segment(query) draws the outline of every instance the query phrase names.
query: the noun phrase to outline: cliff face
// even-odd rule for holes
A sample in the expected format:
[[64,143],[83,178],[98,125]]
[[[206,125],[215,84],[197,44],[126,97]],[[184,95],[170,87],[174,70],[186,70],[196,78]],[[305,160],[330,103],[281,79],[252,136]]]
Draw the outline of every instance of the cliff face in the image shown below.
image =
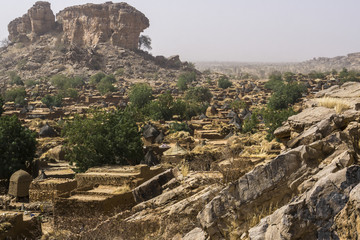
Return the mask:
[[15,19],[8,25],[9,35],[9,40],[13,42],[34,42],[42,35],[51,33],[62,34],[62,41],[67,44],[74,44],[78,46],[92,46],[102,42],[108,42],[115,46],[131,49],[136,49],[138,46],[139,36],[141,32],[149,26],[149,20],[140,12],[131,6],[125,3],[116,3],[108,2],[104,4],[88,4],[70,7],[60,11],[57,15],[57,21],[55,21],[55,17],[48,2],[36,2],[32,8],[22,17]]
[[9,23],[8,27],[9,35],[9,40],[13,42],[23,42],[32,41],[36,40],[38,36],[42,35],[51,31],[55,29],[56,24],[55,23],[55,17],[50,7],[50,3],[44,2],[39,1],[34,4],[32,8],[29,9],[27,14],[25,14],[21,17],[16,19]]
[[116,46],[120,46],[125,48],[134,49],[138,47],[139,36],[141,32],[149,26],[149,20],[140,12],[126,3],[111,3],[100,4],[89,4],[67,8],[57,14],[57,20],[62,25],[63,35],[63,42],[72,43],[78,45],[84,45],[91,46],[101,42],[109,42]]

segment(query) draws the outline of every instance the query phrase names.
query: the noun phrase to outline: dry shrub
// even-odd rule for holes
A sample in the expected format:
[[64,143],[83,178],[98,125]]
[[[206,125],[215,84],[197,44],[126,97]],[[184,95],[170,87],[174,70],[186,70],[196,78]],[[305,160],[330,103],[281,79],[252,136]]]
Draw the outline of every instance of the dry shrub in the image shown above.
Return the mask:
[[335,112],[339,114],[348,109],[350,109],[350,105],[349,104],[346,100],[338,98],[325,97],[317,99],[319,106],[321,106],[329,108],[334,108]]
[[273,212],[279,208],[279,207],[278,203],[274,204],[274,206],[272,202],[268,208],[262,208],[261,211],[256,210],[254,215],[248,219],[250,228],[254,227],[255,226],[259,223],[261,219],[272,214]]
[[189,172],[189,165],[185,163],[183,163],[181,167],[181,173],[184,177],[188,176]]

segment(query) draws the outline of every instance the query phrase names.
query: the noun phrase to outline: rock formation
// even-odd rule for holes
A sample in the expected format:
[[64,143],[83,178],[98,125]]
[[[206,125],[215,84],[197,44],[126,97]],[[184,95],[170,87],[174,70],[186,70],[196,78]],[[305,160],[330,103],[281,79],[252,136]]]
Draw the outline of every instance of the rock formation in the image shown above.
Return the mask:
[[104,4],[89,4],[67,8],[57,14],[57,20],[62,26],[64,42],[68,42],[72,44],[92,46],[100,42],[109,42],[113,45],[131,49],[135,49],[138,47],[139,35],[143,30],[149,27],[149,20],[140,12],[126,3],[116,3],[108,2]]
[[33,42],[39,39],[39,36],[51,33],[62,36],[61,40],[66,44],[73,44],[79,46],[86,46],[90,47],[103,42],[108,42],[115,46],[131,49],[136,49],[138,46],[139,36],[141,32],[149,26],[149,20],[140,12],[126,3],[116,3],[108,2],[104,4],[88,4],[70,7],[60,11],[57,15],[57,21],[55,21],[55,17],[48,2],[36,2],[32,8],[23,16],[14,20],[8,25],[9,35],[9,40],[13,42]]
[[55,17],[50,7],[50,3],[46,2],[39,1],[34,4],[32,8],[29,9],[27,14],[25,14],[21,17],[16,19],[9,23],[8,27],[9,35],[9,40],[13,42],[25,42],[31,40],[35,40],[39,36],[49,32],[55,29],[56,24],[55,23]]

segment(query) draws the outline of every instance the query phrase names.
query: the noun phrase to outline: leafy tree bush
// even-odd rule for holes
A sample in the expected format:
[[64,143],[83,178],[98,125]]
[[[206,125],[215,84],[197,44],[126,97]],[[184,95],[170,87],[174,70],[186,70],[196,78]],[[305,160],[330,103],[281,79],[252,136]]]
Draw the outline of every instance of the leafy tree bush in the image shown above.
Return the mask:
[[16,85],[23,86],[24,84],[23,80],[22,82],[20,75],[19,77],[16,72],[12,71],[9,74],[10,79],[10,83],[13,85]]
[[295,81],[295,74],[291,72],[285,72],[283,75],[283,77],[285,81],[290,83],[291,82]]
[[138,45],[140,50],[141,48],[150,50],[152,49],[151,44],[151,38],[149,36],[145,35],[141,35],[139,38],[139,42]]
[[60,107],[62,104],[62,99],[61,95],[51,96],[53,95],[47,95],[45,96],[40,100],[49,108],[56,106],[54,107]]
[[84,118],[77,115],[73,121],[66,123],[63,131],[63,135],[66,140],[66,144],[68,151],[65,157],[71,162],[75,162],[77,170],[83,172],[92,167],[110,164],[125,165],[131,164],[132,165],[139,164],[143,157],[143,144],[136,123],[131,116],[123,112],[118,111],[109,113],[103,112],[94,112],[91,117]]
[[224,75],[222,76],[218,79],[218,87],[224,89],[228,88],[232,86],[232,83],[227,76]]
[[287,84],[279,84],[270,98],[268,103],[268,107],[275,110],[284,109],[288,108],[290,104],[291,105],[294,104],[298,99],[302,97],[302,93],[306,91],[306,89],[303,84],[293,83],[291,83]]
[[239,99],[234,100],[233,103],[232,101],[230,105],[233,110],[238,112],[239,111],[242,109],[245,109],[247,106],[245,102]]
[[268,133],[266,137],[267,140],[270,141],[275,138],[274,133],[274,132],[278,127],[282,126],[282,123],[287,120],[290,116],[294,115],[295,113],[292,108],[278,110],[270,109],[272,108],[268,108],[262,110],[261,114],[264,120],[265,125],[268,129],[267,131]]
[[171,123],[170,126],[169,132],[172,133],[180,131],[184,131],[188,132],[192,134],[193,130],[189,127],[187,123],[183,123],[175,122],[173,123]]
[[269,75],[269,79],[268,82],[266,82],[264,86],[266,89],[270,89],[273,90],[279,87],[279,85],[282,85],[283,83],[282,75],[281,73],[276,71],[277,72],[274,72]]
[[83,77],[78,76],[74,77],[67,77],[64,75],[59,74],[61,75],[56,75],[51,78],[50,83],[59,89],[65,91],[70,88],[77,88],[85,84],[84,83]]
[[315,71],[311,71],[308,75],[309,78],[312,79],[324,79],[326,76],[327,75],[321,72]]
[[107,75],[102,72],[99,72],[90,77],[90,85],[96,86],[101,80],[102,79]]
[[99,92],[103,95],[107,94],[105,93],[113,92],[117,89],[113,86],[111,78],[110,78],[107,76],[106,76],[98,83],[96,87]]
[[78,97],[78,92],[77,90],[73,88],[69,88],[65,93],[65,96],[68,97],[72,98],[73,99],[78,99],[79,95]]
[[185,72],[179,75],[178,79],[184,79],[187,83],[191,83],[195,81],[196,81],[196,72],[192,71],[188,72]]
[[133,105],[134,107],[141,108],[151,101],[152,99],[152,90],[150,86],[148,84],[144,83],[140,83],[133,85],[130,90],[129,97],[130,101]]
[[255,133],[257,131],[257,127],[260,121],[259,121],[258,117],[259,115],[257,111],[253,111],[251,117],[247,118],[245,118],[242,128],[242,132],[245,133],[252,132],[250,133]]
[[187,82],[185,78],[179,78],[177,82],[177,86],[180,91],[184,91],[188,89]]
[[37,83],[38,82],[32,79],[25,81],[25,86],[27,87],[31,87],[36,85]]
[[160,95],[156,101],[152,101],[150,104],[152,111],[150,115],[150,117],[154,120],[170,120],[175,113],[173,107],[174,103],[173,98],[170,92],[168,91],[165,93]]
[[0,178],[8,178],[16,171],[20,169],[25,169],[26,165],[26,162],[31,162],[35,156],[36,148],[36,137],[34,133],[22,126],[20,121],[18,120],[16,116],[2,116],[0,119],[0,166],[1,164],[0,173]]
[[194,101],[199,103],[206,102],[210,102],[212,95],[210,91],[207,87],[195,87],[187,90],[185,94],[185,99],[190,101]]
[[343,68],[341,72],[339,74],[339,78],[342,82],[346,82],[350,81],[359,82],[360,80],[360,73],[355,71],[348,71],[348,69],[344,68]]
[[192,117],[200,115],[200,114],[205,112],[208,106],[208,104],[206,103],[201,103],[190,101],[184,101],[179,99],[173,103],[173,110],[174,114],[175,116],[175,114],[179,116],[181,120],[190,120]]
[[12,101],[16,103],[14,104],[18,104],[24,106],[26,102],[25,103],[26,92],[24,88],[22,87],[17,88],[11,89],[5,92],[5,100],[8,101]]

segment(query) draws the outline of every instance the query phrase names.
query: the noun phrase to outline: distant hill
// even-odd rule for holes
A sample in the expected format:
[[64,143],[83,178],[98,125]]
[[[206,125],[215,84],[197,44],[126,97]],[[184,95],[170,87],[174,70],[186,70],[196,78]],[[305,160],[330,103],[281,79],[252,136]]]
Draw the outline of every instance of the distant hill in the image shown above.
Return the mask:
[[360,70],[360,52],[356,53],[352,53],[345,56],[339,56],[332,58],[321,57],[308,60],[303,62],[277,63],[257,63],[235,62],[195,62],[196,68],[201,71],[207,70],[207,69],[218,72],[235,75],[240,75],[246,73],[254,74],[262,78],[267,77],[265,76],[274,71],[279,71],[284,72],[289,71],[297,73],[307,73],[313,71],[330,71],[334,69],[338,71],[345,67],[350,70]]

